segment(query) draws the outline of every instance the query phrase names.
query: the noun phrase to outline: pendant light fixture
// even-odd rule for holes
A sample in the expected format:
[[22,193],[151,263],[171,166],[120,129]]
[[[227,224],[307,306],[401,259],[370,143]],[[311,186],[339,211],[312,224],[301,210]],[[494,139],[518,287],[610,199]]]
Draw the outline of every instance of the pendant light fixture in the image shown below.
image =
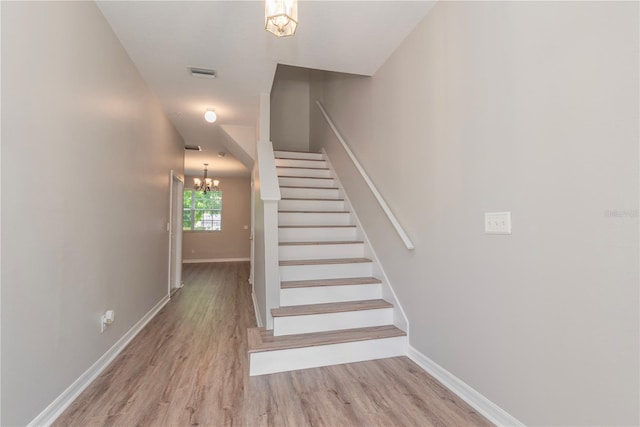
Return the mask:
[[208,163],[204,163],[204,174],[202,179],[198,178],[194,178],[194,189],[197,191],[203,191],[205,194],[211,191],[219,191],[219,180],[213,180],[210,178],[208,178],[208,168],[207,170]]
[[294,35],[298,24],[297,0],[265,0],[265,29],[278,37],[281,37]]

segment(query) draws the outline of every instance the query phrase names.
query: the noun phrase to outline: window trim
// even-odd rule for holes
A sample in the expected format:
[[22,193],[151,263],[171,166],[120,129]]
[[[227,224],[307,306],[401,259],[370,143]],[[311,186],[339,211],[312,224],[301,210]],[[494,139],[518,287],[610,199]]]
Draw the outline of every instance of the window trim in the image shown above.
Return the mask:
[[[218,232],[222,232],[222,213],[223,209],[222,202],[219,210],[220,220],[220,228],[212,230],[200,229],[194,229],[195,223],[195,211],[216,211],[216,209],[195,209],[195,200],[196,190],[188,189],[184,189],[183,193],[188,191],[191,192],[191,203],[188,208],[183,205],[183,220],[182,231],[190,233],[199,233],[206,232],[204,233]],[[184,224],[184,211],[188,209],[190,214],[191,229],[185,229]],[[220,193],[220,197],[222,200],[222,191],[218,190],[217,193]],[[184,199],[184,193],[183,195],[183,201]]]

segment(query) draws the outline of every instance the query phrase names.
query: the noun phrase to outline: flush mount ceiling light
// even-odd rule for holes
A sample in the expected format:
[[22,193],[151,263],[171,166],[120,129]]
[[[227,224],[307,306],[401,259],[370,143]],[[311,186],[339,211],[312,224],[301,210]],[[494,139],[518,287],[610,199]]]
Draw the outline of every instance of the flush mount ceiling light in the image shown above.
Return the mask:
[[208,168],[207,170],[208,163],[204,163],[204,174],[202,179],[198,178],[194,178],[194,189],[197,191],[203,191],[205,194],[211,191],[219,191],[219,180],[213,180],[210,178],[208,178]]
[[294,35],[297,28],[298,21],[297,4],[297,0],[265,0],[265,29],[278,37],[281,37]]
[[209,109],[205,112],[204,116],[205,120],[210,123],[214,123],[217,119],[217,115],[216,114],[213,110]]

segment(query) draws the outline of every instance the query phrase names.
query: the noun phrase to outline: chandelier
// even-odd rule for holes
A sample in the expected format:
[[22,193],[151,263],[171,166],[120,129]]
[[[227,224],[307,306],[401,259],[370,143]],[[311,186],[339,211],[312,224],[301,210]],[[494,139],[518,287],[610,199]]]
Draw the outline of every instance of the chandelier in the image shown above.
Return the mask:
[[289,36],[294,35],[297,27],[298,16],[297,15],[297,0],[265,0],[265,29],[278,37]]
[[208,163],[204,163],[204,175],[202,179],[198,178],[194,178],[194,189],[197,191],[203,191],[205,194],[211,191],[219,191],[219,180],[213,180],[207,176],[208,172],[207,165],[208,167]]

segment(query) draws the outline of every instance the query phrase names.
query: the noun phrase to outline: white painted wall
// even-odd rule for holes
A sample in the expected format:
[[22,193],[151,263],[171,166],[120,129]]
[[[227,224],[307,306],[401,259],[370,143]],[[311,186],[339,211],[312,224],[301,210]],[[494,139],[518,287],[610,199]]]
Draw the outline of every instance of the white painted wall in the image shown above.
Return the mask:
[[309,70],[285,65],[278,65],[275,75],[271,96],[271,109],[270,118],[271,122],[270,137],[275,150],[309,151],[309,115],[310,109]]
[[255,158],[256,148],[256,130],[255,126],[227,125],[220,125],[220,129],[232,140],[225,139],[227,149],[246,166],[249,171],[252,169]]
[[[32,420],[167,294],[168,266],[169,170],[183,174],[183,143],[94,3],[90,2],[17,2],[2,4],[2,198],[2,369],[2,425],[24,425]],[[101,335],[100,316],[107,309],[115,309],[115,323]]]
[[[638,189],[638,92],[638,3],[594,2],[440,2],[372,78],[327,74],[321,83],[324,106],[417,247],[408,252],[326,126],[312,122],[312,145],[324,146],[408,316],[411,327],[411,345],[528,425],[635,425],[639,424]],[[514,228],[512,236],[492,236],[483,234],[483,212],[511,210]]]

